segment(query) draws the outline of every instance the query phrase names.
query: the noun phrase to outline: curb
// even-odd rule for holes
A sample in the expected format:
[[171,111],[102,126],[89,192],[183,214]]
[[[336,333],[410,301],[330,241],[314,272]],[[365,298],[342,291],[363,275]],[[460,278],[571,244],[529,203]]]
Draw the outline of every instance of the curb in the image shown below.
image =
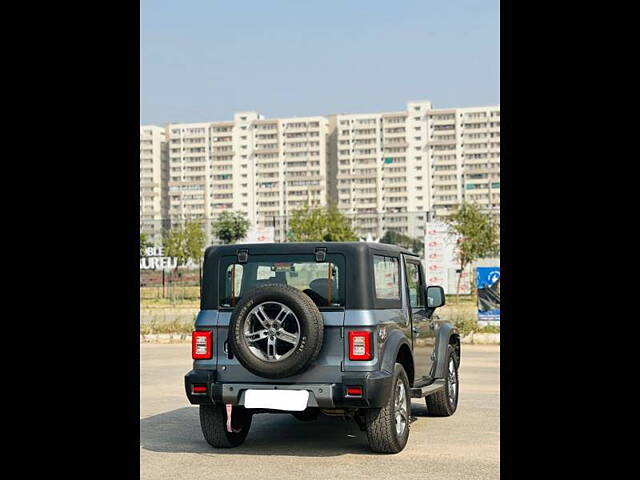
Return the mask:
[[471,333],[466,336],[461,338],[461,343],[464,344],[494,345],[500,345],[500,333]]
[[140,335],[140,343],[161,343],[165,344],[170,343],[191,343],[191,334],[181,334],[177,333],[175,334],[152,334]]

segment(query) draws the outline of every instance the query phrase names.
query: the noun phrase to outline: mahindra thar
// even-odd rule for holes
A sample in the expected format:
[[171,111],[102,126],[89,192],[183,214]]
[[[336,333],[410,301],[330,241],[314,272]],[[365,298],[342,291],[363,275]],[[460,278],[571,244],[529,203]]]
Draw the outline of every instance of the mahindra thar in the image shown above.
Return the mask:
[[371,449],[376,452],[397,453],[406,446],[411,426],[411,399],[425,397],[428,414],[438,416],[450,416],[456,411],[459,391],[460,334],[452,324],[437,317],[433,311],[446,303],[443,287],[427,285],[420,258],[408,250],[392,245],[362,242],[321,242],[315,243],[243,244],[210,247],[205,251],[201,292],[201,310],[196,319],[192,340],[193,369],[185,375],[186,394],[191,404],[199,405],[201,427],[205,440],[214,447],[233,447],[241,444],[249,432],[253,415],[261,413],[290,413],[302,421],[313,420],[322,414],[344,416],[354,420],[366,434]]

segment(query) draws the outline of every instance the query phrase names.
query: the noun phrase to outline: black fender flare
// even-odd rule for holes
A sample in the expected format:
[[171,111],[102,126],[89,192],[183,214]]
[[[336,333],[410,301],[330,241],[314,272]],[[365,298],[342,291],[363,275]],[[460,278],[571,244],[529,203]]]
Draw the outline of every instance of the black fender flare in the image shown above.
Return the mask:
[[399,329],[395,329],[389,333],[384,345],[382,353],[382,358],[380,364],[380,369],[388,373],[393,373],[398,353],[402,345],[406,345],[412,353],[411,358],[413,364],[413,353],[411,343],[403,332]]
[[455,335],[459,337],[458,329],[454,326],[445,322],[438,327],[437,338],[435,348],[436,355],[433,378],[445,378],[447,366],[446,361],[447,351],[451,336]]

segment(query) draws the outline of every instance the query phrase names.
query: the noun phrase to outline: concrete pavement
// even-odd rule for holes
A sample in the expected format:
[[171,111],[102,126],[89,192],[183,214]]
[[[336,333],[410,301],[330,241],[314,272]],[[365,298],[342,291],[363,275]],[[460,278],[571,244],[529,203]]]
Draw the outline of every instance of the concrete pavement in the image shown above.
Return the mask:
[[366,436],[356,425],[339,418],[323,416],[312,422],[301,422],[288,414],[277,415],[263,414],[254,416],[251,430],[244,444],[234,449],[215,450],[206,443],[200,430],[197,407],[190,405],[184,393],[183,375],[191,369],[190,344],[140,344],[141,384],[140,459],[141,479],[285,479],[345,478],[380,479],[404,478],[427,479],[499,479],[499,474],[500,394],[499,345],[463,345],[460,373],[461,390],[458,411],[450,418],[427,417],[424,399],[413,399],[412,407],[414,419],[408,444],[404,451],[395,455],[373,454],[368,448]]

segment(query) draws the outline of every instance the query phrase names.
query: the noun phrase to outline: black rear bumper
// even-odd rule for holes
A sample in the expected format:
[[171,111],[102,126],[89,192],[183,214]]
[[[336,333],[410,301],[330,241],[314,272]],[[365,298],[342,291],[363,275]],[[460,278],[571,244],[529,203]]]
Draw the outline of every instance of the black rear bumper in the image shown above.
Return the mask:
[[[384,371],[368,372],[350,372],[344,375],[340,383],[279,384],[273,383],[224,383],[216,382],[216,370],[191,370],[185,377],[185,386],[186,394],[191,404],[221,404],[244,405],[244,392],[248,389],[265,389],[306,390],[310,391],[308,407],[331,408],[379,408],[384,406],[388,400],[391,392],[392,374]],[[362,396],[347,395],[347,387],[362,387]],[[206,386],[206,391],[202,393],[194,393],[194,386]]]

